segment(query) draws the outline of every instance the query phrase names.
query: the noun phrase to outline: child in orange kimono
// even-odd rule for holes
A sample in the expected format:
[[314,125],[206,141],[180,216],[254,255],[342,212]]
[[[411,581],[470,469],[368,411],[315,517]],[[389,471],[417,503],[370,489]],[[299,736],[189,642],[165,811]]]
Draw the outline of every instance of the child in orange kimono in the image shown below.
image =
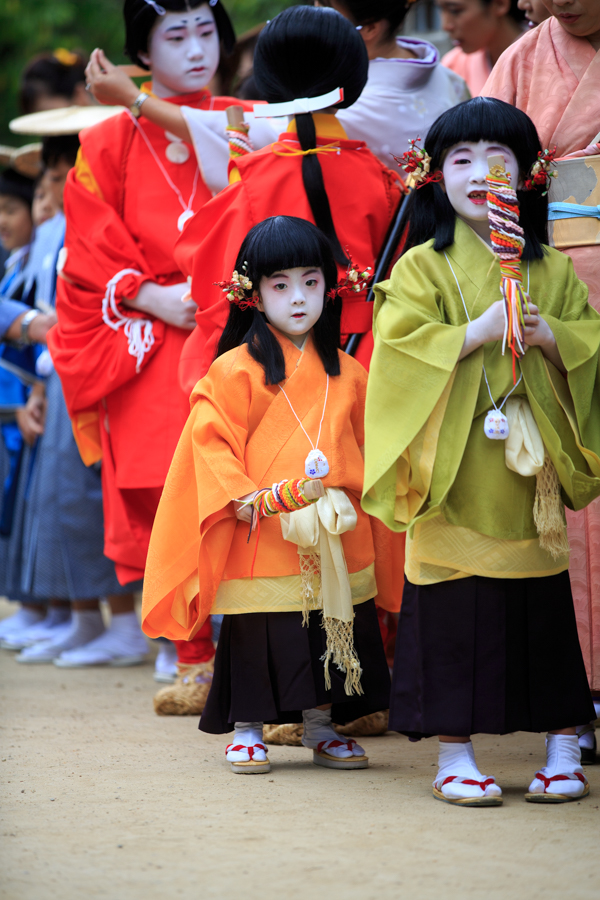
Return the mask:
[[[255,773],[271,770],[262,737],[263,723],[304,722],[303,745],[313,750],[313,762],[330,768],[363,768],[369,763],[363,749],[352,740],[340,739],[332,726],[388,707],[389,676],[376,615],[375,548],[370,517],[361,510],[363,423],[367,374],[362,366],[339,349],[341,289],[333,290],[338,272],[328,241],[314,225],[298,218],[280,216],[265,220],[250,230],[239,252],[232,282],[223,286],[229,301],[229,317],[213,365],[191,394],[192,409],[173,460],[152,532],[146,575],[142,619],[146,634],[184,640],[194,636],[210,613],[224,613],[213,682],[199,727],[208,733],[236,732],[226,752],[234,772]],[[257,519],[262,490],[308,472],[317,457],[326,493],[318,502],[283,515]],[[397,611],[402,585],[381,591],[377,602]]]

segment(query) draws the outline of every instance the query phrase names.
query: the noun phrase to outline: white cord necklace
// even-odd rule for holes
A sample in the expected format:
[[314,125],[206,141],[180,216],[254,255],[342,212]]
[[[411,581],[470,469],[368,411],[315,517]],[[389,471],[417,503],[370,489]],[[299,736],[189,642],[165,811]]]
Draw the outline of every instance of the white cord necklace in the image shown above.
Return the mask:
[[153,146],[137,119],[130,112],[129,114],[131,119],[143,138],[146,144],[165,179],[178,198],[183,210],[177,221],[177,228],[181,232],[185,224],[194,214],[192,207],[197,188],[200,171],[197,164],[191,195],[187,204],[185,202],[183,196],[168,174]]
[[278,385],[286,399],[294,416],[308,440],[312,449],[306,458],[305,463],[305,474],[312,479],[324,477],[329,473],[329,464],[325,455],[318,447],[320,441],[322,428],[328,399],[329,381],[329,375],[327,374],[325,399],[317,437],[316,446],[312,441],[309,435],[295,411],[291,402],[286,392],[282,386]]
[[[521,382],[523,377],[522,370],[518,380],[511,390],[507,393],[499,408],[495,402],[490,387],[485,366],[483,364],[483,373],[488,391],[494,410],[490,410],[486,417],[484,425],[484,433],[489,439],[496,440],[507,440],[509,433],[509,427],[507,418],[501,411],[506,402]],[[470,324],[472,320],[469,315],[466,304],[458,279],[447,254],[444,251],[444,255],[455,280],[463,305],[465,313]],[[529,295],[530,278],[529,267],[528,262],[527,272],[528,276],[527,291]]]

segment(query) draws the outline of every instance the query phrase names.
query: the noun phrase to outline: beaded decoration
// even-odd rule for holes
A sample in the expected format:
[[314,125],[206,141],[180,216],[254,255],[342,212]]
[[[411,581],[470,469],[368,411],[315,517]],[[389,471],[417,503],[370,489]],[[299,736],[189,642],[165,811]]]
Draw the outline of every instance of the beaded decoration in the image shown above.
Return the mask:
[[245,273],[247,270],[247,263],[245,262],[242,268],[244,272],[241,274],[235,269],[230,281],[215,282],[214,285],[220,287],[225,294],[228,301],[235,304],[243,311],[249,308],[256,307],[259,301],[259,297],[258,293],[252,291],[253,286],[252,282]]
[[500,289],[504,302],[505,326],[502,347],[503,356],[507,345],[512,352],[513,384],[516,384],[516,359],[524,356],[524,307],[529,313],[528,298],[523,286],[520,263],[525,242],[524,232],[519,223],[519,205],[516,192],[510,185],[510,174],[506,172],[503,157],[488,157],[490,171],[486,177],[487,189],[488,220],[491,233],[492,250],[499,257],[501,276]]
[[550,179],[558,174],[555,170],[550,170],[556,155],[556,145],[553,150],[546,149],[538,152],[538,158],[531,168],[529,177],[524,181],[524,190],[533,190],[540,187],[544,187],[541,196],[545,196],[548,192],[550,185]]
[[227,125],[226,130],[228,141],[230,158],[235,159],[245,156],[254,151],[254,147],[249,137],[249,126],[243,122],[239,124],[231,124]]
[[407,151],[400,157],[393,156],[399,167],[408,173],[408,177],[406,180],[406,186],[410,188],[416,187],[417,189],[428,183],[435,183],[443,180],[443,174],[441,170],[432,173],[430,170],[431,164],[431,158],[427,153],[425,149],[416,146],[417,142],[420,141],[420,136],[415,139],[409,140],[411,149]]
[[349,254],[346,250],[349,260],[349,264],[347,269],[345,278],[336,284],[333,289],[327,292],[327,298],[333,300],[338,297],[342,298],[350,296],[354,293],[359,293],[366,289],[372,276],[372,267],[368,267],[362,272],[354,262]]

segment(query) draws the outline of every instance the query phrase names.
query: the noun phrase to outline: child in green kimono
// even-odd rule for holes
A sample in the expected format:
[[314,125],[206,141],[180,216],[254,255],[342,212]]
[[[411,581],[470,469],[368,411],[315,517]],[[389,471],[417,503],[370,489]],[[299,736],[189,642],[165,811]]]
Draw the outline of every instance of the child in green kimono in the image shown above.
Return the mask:
[[[595,716],[577,635],[568,571],[569,558],[564,523],[564,505],[579,510],[600,494],[600,317],[587,302],[587,287],[576,278],[570,258],[546,246],[547,199],[542,188],[524,189],[541,147],[534,127],[527,115],[498,100],[477,97],[446,112],[433,124],[424,143],[430,166],[422,166],[412,198],[408,247],[387,281],[376,287],[375,344],[367,393],[364,509],[395,531],[407,531],[406,580],[397,641],[389,726],[413,739],[439,735],[439,770],[434,781],[434,797],[459,805],[500,805],[502,788],[478,770],[470,737],[472,733],[547,732],[547,765],[536,772],[525,799],[536,802],[560,802],[585,797],[590,790],[581,767],[575,725]],[[519,269],[530,300],[524,316],[525,353],[513,363],[510,352],[502,353],[505,324],[499,259],[491,250],[486,194],[489,156],[502,156],[520,205],[519,223],[526,238]]]

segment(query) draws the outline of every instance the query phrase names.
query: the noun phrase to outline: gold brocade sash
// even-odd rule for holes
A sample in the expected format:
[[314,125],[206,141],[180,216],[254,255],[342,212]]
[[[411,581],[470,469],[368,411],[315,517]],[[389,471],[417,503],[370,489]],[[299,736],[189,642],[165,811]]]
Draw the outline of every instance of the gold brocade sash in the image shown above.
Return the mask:
[[281,514],[280,519],[284,539],[297,545],[302,576],[303,614],[306,624],[309,610],[322,598],[323,622],[327,638],[327,648],[323,658],[325,666],[325,682],[328,690],[331,686],[329,667],[330,660],[342,671],[346,673],[345,690],[347,694],[363,693],[360,682],[361,668],[353,643],[353,627],[354,611],[347,567],[340,535],[355,529],[358,515],[344,490],[327,487],[325,495],[314,504],[289,514]]

